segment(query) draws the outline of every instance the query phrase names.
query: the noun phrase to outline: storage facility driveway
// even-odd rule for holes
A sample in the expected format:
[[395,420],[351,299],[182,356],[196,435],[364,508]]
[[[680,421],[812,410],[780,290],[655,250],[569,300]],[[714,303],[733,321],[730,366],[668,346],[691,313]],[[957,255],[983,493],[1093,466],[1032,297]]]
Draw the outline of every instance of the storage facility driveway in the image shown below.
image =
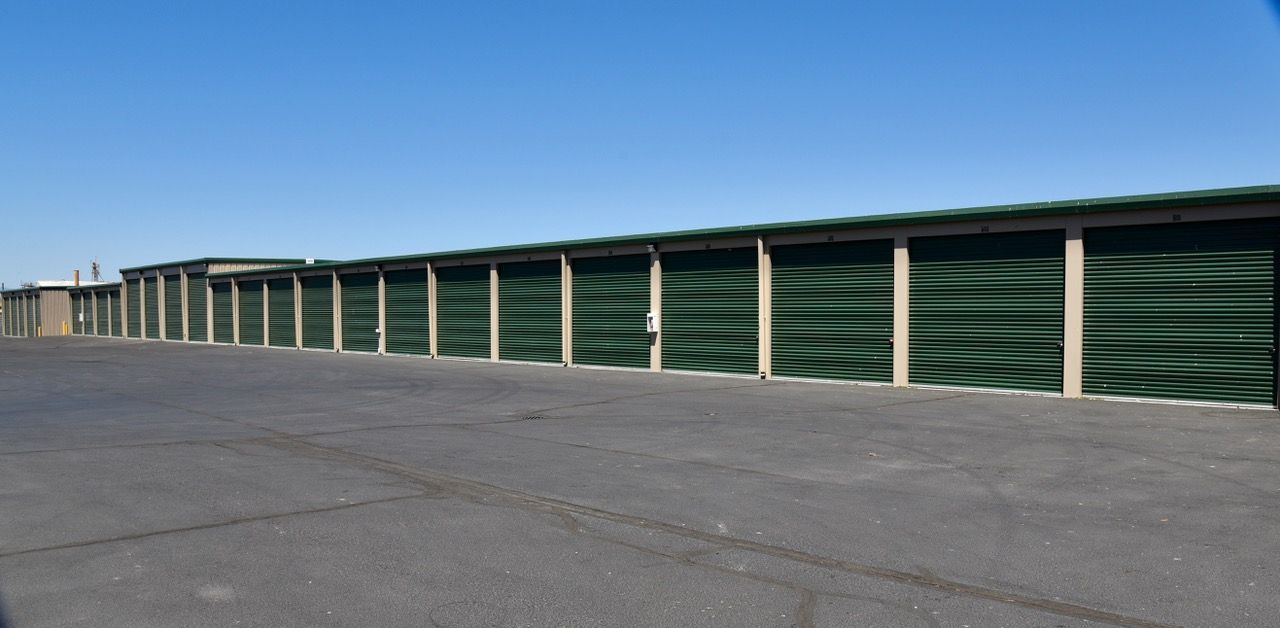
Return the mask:
[[1273,625],[1280,614],[1280,424],[1277,413],[867,387],[79,338],[0,339],[0,597],[10,626],[882,626]]

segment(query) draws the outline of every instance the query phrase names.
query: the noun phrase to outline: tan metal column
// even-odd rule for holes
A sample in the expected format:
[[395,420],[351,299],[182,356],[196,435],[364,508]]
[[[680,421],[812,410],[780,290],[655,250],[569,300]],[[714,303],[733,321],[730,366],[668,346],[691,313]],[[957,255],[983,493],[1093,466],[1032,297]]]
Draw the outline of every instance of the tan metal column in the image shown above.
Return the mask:
[[121,303],[119,308],[120,312],[121,338],[128,338],[127,333],[128,314],[127,310],[128,296],[128,281],[122,276],[120,289],[121,295]]
[[429,352],[432,358],[438,357],[438,333],[437,282],[434,262],[428,262],[427,268],[428,272],[429,344]]
[[650,253],[650,310],[657,316],[658,324],[658,332],[650,335],[650,371],[662,371],[662,332],[665,324],[662,318],[662,274],[660,253],[655,250]]
[[909,386],[909,337],[910,303],[909,293],[910,267],[909,240],[908,236],[896,236],[894,240],[894,265],[893,274],[894,278],[893,299],[893,364],[892,385],[902,387]]
[[269,316],[270,303],[269,292],[269,279],[262,279],[262,297],[263,337],[263,346],[269,348],[271,347]]
[[295,349],[302,349],[302,307],[301,294],[300,273],[296,271],[292,273],[293,285],[293,292],[295,319]]
[[378,265],[378,331],[379,335],[378,354],[386,355],[386,292],[385,273],[382,266]]
[[238,305],[239,301],[239,290],[238,279],[233,277],[231,281],[233,289],[232,294],[233,299],[232,303],[233,325],[233,343],[238,346],[240,343],[240,332],[239,309]]
[[1084,282],[1083,216],[1073,216],[1068,219],[1065,244],[1063,366],[1063,396],[1070,398],[1082,397],[1083,358]]
[[491,360],[497,362],[500,358],[499,321],[499,285],[498,264],[495,262],[490,262],[490,330]]
[[332,292],[333,304],[332,310],[333,314],[333,326],[334,348],[335,352],[340,352],[342,347],[342,332],[341,325],[342,321],[341,310],[341,283],[339,274],[336,269],[333,273],[333,288]]
[[772,309],[772,269],[770,251],[764,236],[759,236],[757,240],[758,260],[758,283],[759,287],[758,304],[759,320],[758,324],[759,352],[758,362],[760,377],[766,379],[772,379],[771,359],[772,351],[772,335],[771,331]]
[[572,359],[573,353],[572,342],[573,336],[572,332],[573,326],[572,305],[572,267],[569,263],[568,251],[562,251],[560,256],[561,264],[562,290],[562,362],[567,366],[572,366]]

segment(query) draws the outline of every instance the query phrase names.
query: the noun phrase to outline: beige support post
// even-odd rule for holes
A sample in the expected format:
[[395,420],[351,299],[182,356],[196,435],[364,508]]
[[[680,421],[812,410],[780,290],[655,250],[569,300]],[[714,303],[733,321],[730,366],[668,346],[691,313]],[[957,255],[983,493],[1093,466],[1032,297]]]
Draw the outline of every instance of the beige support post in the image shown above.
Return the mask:
[[121,302],[119,306],[120,317],[116,324],[121,325],[121,339],[127,339],[127,322],[128,314],[127,310],[128,294],[128,280],[122,277],[120,285]]
[[270,303],[269,286],[269,280],[261,279],[262,287],[262,293],[263,341],[262,345],[267,348],[271,347],[269,316]]
[[772,268],[770,250],[764,236],[759,236],[757,240],[758,260],[758,282],[759,286],[758,307],[759,318],[758,323],[759,353],[758,362],[760,377],[764,379],[772,379],[771,359],[772,351],[772,335],[771,331],[772,309]]
[[1065,243],[1063,365],[1063,396],[1069,398],[1078,398],[1082,396],[1083,360],[1084,282],[1083,217],[1073,216],[1068,218]]
[[500,360],[499,313],[499,281],[498,266],[497,262],[490,262],[490,330],[491,360],[495,362]]
[[[658,332],[650,335],[650,371],[662,371],[662,331],[666,323],[662,320],[662,274],[660,253],[656,250],[650,253],[650,310],[657,316],[658,326]],[[640,320],[635,324],[641,324]]]
[[573,318],[572,311],[573,304],[572,299],[572,267],[569,263],[568,251],[562,251],[560,258],[561,262],[562,294],[562,361],[565,366],[572,366],[572,358],[573,354],[572,341]]
[[910,267],[909,238],[905,236],[896,236],[894,240],[894,265],[893,274],[894,278],[893,299],[893,364],[892,385],[900,387],[909,386],[909,337],[910,303],[909,293]]
[[189,279],[186,270],[184,268],[180,270],[181,295],[180,296],[183,321],[182,326],[183,342],[190,342],[190,333],[189,329],[190,323],[189,301],[188,297]]
[[385,273],[382,266],[378,265],[378,331],[379,335],[378,354],[386,355],[386,290]]
[[302,307],[301,294],[300,273],[296,271],[292,273],[293,285],[294,314],[295,342],[295,349],[302,349]]
[[438,357],[438,331],[437,282],[434,262],[428,262],[428,278],[429,352],[432,358]]
[[342,348],[342,331],[341,326],[342,322],[341,309],[341,287],[340,276],[335,268],[332,275],[332,293],[333,303],[332,307],[333,317],[333,332],[334,352],[341,352]]
[[240,341],[239,301],[239,290],[238,279],[233,277],[231,281],[232,287],[232,295],[233,299],[232,303],[233,327],[233,344],[239,347]]

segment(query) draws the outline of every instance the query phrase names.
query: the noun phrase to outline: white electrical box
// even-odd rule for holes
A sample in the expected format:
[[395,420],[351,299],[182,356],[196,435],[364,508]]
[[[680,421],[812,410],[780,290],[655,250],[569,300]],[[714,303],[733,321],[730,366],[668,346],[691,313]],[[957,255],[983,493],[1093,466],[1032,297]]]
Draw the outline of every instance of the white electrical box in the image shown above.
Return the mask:
[[84,322],[84,314],[82,313],[78,313],[78,321],[80,322]]
[[648,333],[659,333],[659,317],[657,313],[653,312],[648,312],[646,315],[646,327]]

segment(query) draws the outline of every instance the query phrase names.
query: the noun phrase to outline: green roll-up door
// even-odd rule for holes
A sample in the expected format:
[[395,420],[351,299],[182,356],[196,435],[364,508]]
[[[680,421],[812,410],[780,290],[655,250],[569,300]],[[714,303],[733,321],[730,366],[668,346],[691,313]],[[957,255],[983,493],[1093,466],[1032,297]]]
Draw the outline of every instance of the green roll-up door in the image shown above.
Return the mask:
[[32,297],[33,309],[33,319],[34,323],[32,332],[34,336],[44,336],[41,306],[41,299],[38,293]]
[[572,302],[572,349],[574,364],[643,368],[650,367],[650,341],[644,318],[651,308],[649,255],[621,255],[573,259]]
[[188,337],[191,342],[208,342],[207,278],[204,273],[193,273],[187,275],[187,301],[188,323]]
[[557,260],[541,261],[500,264],[499,269],[499,358],[509,360],[563,363],[561,262]]
[[663,369],[673,369],[758,374],[759,334],[758,307],[758,261],[755,247],[670,253],[662,255],[662,312],[661,323],[663,347]]
[[182,292],[181,275],[165,275],[164,282],[165,340],[183,341]]
[[300,278],[302,293],[302,306],[303,348],[334,350],[333,327],[333,296],[332,275],[306,276]]
[[1062,391],[1062,359],[1065,233],[1061,230],[918,238],[910,240],[910,308],[909,379],[912,384],[937,385],[1058,393]]
[[123,333],[121,311],[121,292],[118,290],[112,290],[110,294],[109,306],[111,319],[110,328],[112,337],[121,337]]
[[892,381],[893,291],[893,240],[868,241],[777,246],[771,249],[772,271],[772,368],[775,375],[880,382]]
[[81,293],[71,294],[71,326],[73,335],[84,335],[84,327],[82,317],[83,311],[82,309],[83,297]]
[[264,344],[264,324],[263,281],[259,280],[238,282],[238,308],[239,344],[260,346]]
[[127,316],[127,337],[132,338],[141,338],[141,283],[139,279],[126,280],[126,292],[128,301],[126,310]]
[[145,320],[145,332],[148,339],[160,339],[159,324],[159,313],[158,278],[154,277],[144,278],[144,302],[146,311]]
[[1257,220],[1185,223],[1092,229],[1085,230],[1085,292],[1083,388],[1084,394],[1265,405],[1275,404],[1276,249],[1280,220]]
[[269,340],[270,346],[292,348],[296,346],[295,308],[294,303],[293,278],[281,278],[268,280],[268,296]]
[[428,273],[425,269],[387,271],[384,276],[386,287],[386,350],[391,353],[426,355],[430,354]]
[[437,329],[438,352],[441,356],[484,358],[491,358],[490,331],[490,279],[488,266],[475,265],[437,268],[436,272],[437,278]]
[[234,310],[233,287],[230,282],[212,283],[213,313],[213,334],[214,342],[230,344],[234,342]]
[[342,351],[377,352],[379,348],[378,281],[378,273],[353,273],[338,276],[341,284],[342,330]]
[[96,293],[94,301],[95,313],[94,323],[95,327],[95,334],[101,336],[106,336],[109,332],[108,293],[104,291]]

